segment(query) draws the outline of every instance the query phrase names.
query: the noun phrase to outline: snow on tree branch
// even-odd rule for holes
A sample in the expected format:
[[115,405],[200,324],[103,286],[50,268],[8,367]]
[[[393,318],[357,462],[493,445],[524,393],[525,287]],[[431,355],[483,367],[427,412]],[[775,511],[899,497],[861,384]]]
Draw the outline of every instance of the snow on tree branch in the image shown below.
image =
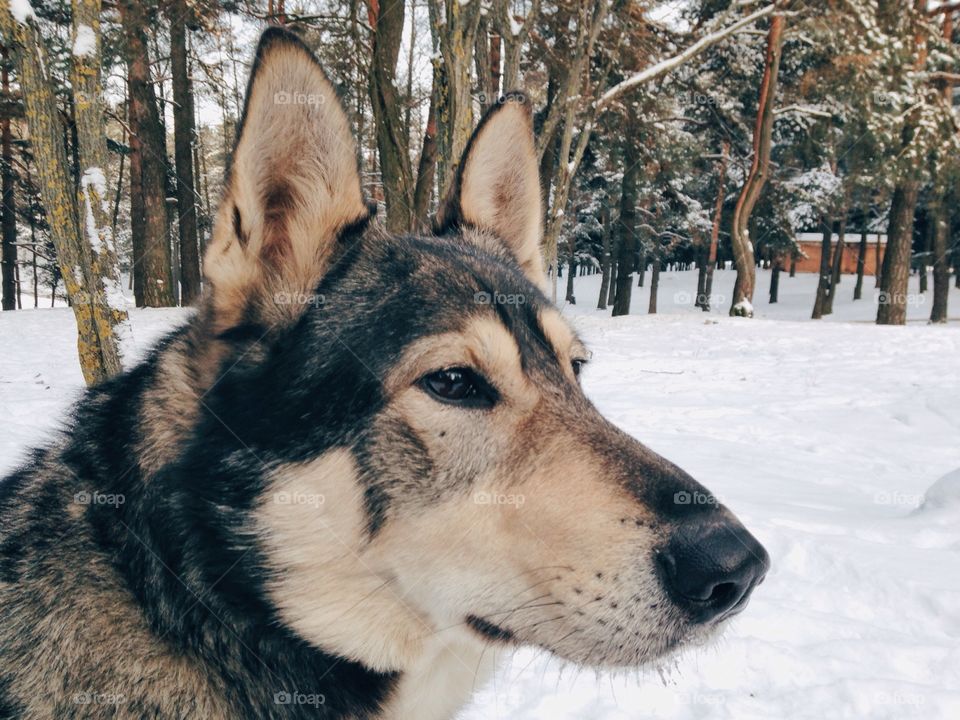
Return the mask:
[[9,0],[10,11],[16,21],[20,24],[26,24],[31,19],[35,19],[36,16],[33,8],[29,0]]
[[705,36],[679,54],[658,63],[630,77],[607,90],[597,101],[596,107],[601,110],[628,91],[638,86],[646,83],[682,65],[717,43],[744,27],[772,14],[776,6],[772,4],[752,13],[726,27]]

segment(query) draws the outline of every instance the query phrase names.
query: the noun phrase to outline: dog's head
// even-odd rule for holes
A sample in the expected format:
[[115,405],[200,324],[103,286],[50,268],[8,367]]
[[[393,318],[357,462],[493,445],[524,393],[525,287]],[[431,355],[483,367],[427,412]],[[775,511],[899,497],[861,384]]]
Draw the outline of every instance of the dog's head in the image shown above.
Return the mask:
[[[736,519],[688,475],[606,421],[585,397],[578,380],[590,353],[541,291],[541,202],[529,106],[521,95],[509,95],[485,117],[469,143],[433,235],[391,238],[369,228],[349,125],[330,83],[300,41],[280,31],[268,31],[259,48],[226,192],[204,268],[213,287],[209,311],[218,341],[235,347],[205,402],[235,453],[220,460],[232,483],[245,474],[256,489],[237,534],[255,538],[266,579],[264,592],[285,625],[314,645],[383,671],[407,668],[428,638],[461,631],[481,639],[541,646],[571,660],[598,665],[639,665],[713,629],[742,608],[768,568],[767,553]],[[237,493],[211,482],[204,492]]]

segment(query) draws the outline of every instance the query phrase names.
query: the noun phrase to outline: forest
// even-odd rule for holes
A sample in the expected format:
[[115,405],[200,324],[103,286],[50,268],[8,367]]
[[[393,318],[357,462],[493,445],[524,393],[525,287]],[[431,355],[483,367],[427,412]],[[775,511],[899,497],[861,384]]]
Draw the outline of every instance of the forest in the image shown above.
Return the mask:
[[[960,81],[959,3],[893,0],[687,0],[667,3],[630,0],[363,0],[232,2],[209,0],[11,0],[0,9],[2,48],[2,309],[71,305],[77,323],[84,376],[92,383],[120,369],[128,299],[140,307],[189,306],[204,293],[202,262],[232,146],[257,33],[269,23],[294,30],[315,51],[353,118],[365,194],[378,205],[376,221],[393,233],[424,232],[455,176],[457,162],[478,119],[508,91],[525,92],[533,104],[544,213],[543,258],[557,299],[626,315],[635,286],[649,286],[648,312],[656,313],[660,272],[692,269],[689,302],[709,313],[715,272],[737,273],[729,314],[750,317],[758,303],[777,303],[779,276],[812,264],[819,278],[808,302],[814,319],[831,314],[847,259],[853,266],[855,300],[877,292],[877,324],[905,324],[911,275],[930,298],[930,323],[947,322],[950,285],[960,286],[960,216],[956,183],[960,153],[954,86]],[[577,293],[578,278],[601,275],[599,292]],[[771,274],[768,298],[757,291],[757,269]]]

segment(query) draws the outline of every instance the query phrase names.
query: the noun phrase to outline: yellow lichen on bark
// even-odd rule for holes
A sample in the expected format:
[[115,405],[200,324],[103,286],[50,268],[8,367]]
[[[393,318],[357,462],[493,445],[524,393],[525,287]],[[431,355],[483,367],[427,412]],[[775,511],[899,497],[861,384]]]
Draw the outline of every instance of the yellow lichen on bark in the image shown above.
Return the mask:
[[[116,263],[111,242],[105,237],[85,237],[86,224],[79,208],[88,202],[95,219],[102,206],[102,199],[88,181],[78,196],[66,157],[53,89],[45,72],[45,50],[33,17],[20,22],[12,15],[9,3],[0,3],[0,30],[9,42],[17,62],[17,74],[24,99],[26,120],[38,171],[40,191],[57,257],[59,267],[77,324],[79,361],[84,378],[90,386],[122,370],[115,328],[126,319],[123,308],[110,308],[104,282],[116,276]],[[96,42],[92,54],[82,54],[73,77],[78,103],[78,134],[81,138],[80,156],[83,160],[85,143],[95,148],[93,156],[101,158],[98,165],[86,166],[102,168],[105,145],[99,101],[99,46]],[[75,20],[98,32],[100,1],[78,0],[74,4]],[[104,224],[94,221],[93,226],[104,228]]]

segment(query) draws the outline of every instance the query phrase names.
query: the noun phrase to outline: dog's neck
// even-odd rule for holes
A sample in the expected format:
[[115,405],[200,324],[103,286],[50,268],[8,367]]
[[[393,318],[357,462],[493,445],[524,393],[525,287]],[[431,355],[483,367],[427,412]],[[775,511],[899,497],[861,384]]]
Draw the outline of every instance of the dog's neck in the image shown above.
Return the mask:
[[384,708],[381,720],[407,720],[412,717],[421,720],[450,720],[491,677],[496,667],[498,650],[490,645],[464,633],[454,638],[442,639],[438,636],[435,640],[426,643],[421,657],[413,667],[403,673]]

